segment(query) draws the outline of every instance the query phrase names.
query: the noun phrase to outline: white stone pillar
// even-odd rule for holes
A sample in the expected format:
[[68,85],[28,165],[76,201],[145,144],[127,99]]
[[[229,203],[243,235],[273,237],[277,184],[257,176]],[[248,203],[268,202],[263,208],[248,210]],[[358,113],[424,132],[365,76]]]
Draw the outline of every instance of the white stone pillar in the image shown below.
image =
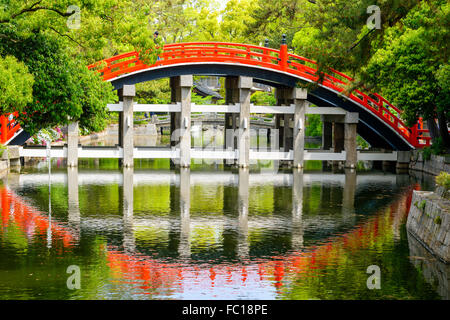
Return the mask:
[[135,97],[135,85],[123,85],[123,105],[122,120],[121,133],[120,131],[121,136],[123,152],[123,158],[122,165],[125,167],[133,167],[134,163],[133,152],[134,145],[133,130],[133,97]]
[[193,84],[193,80],[192,75],[181,75],[180,78],[181,102],[180,125],[180,138],[179,142],[180,148],[180,167],[185,168],[189,168],[191,159],[190,153],[191,147],[191,89]]
[[180,103],[181,107],[180,112],[171,113],[171,146],[179,148],[180,152],[180,157],[179,161],[171,161],[171,166],[177,164],[181,167],[186,168],[190,167],[190,163],[191,159],[190,155],[191,145],[191,91],[193,83],[192,75],[181,75],[183,76],[173,77],[170,82],[171,88],[171,99],[172,103]]
[[238,145],[239,153],[239,158],[238,163],[240,168],[245,168],[249,166],[250,139],[250,103],[251,89],[253,86],[253,78],[240,76],[238,81],[239,93],[240,110],[239,123],[239,141]]
[[[225,113],[224,140],[224,149],[229,151],[231,150],[235,150],[238,144],[237,141],[238,135],[236,132],[238,126],[237,122],[238,116],[236,113]],[[239,93],[238,82],[239,78],[237,77],[228,76],[225,80],[225,101],[227,105],[233,105],[239,102]],[[227,159],[223,161],[224,165],[229,166],[236,164],[236,160]]]
[[348,168],[356,168],[357,162],[357,143],[356,139],[357,135],[357,126],[359,119],[359,113],[350,113],[348,112],[345,117],[344,136],[344,148],[346,152],[346,156],[345,167]]
[[296,168],[303,168],[304,162],[305,133],[305,118],[306,108],[309,104],[306,99],[307,97],[307,90],[300,88],[292,88],[292,97],[294,101],[295,106],[294,121],[294,139],[293,143],[294,153],[294,157],[293,166]]
[[78,141],[79,127],[78,122],[72,122],[68,124],[67,146],[67,166],[70,167],[76,167],[78,164]]

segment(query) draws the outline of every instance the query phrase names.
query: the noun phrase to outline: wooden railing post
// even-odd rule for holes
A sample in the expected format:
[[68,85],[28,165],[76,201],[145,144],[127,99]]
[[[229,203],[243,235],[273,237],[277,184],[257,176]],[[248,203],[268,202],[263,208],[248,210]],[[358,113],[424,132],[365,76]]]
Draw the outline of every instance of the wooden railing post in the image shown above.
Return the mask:
[[280,51],[279,58],[280,59],[279,64],[281,68],[282,71],[287,71],[287,67],[288,53],[286,41],[286,36],[287,35],[283,34],[282,43],[280,47]]
[[3,116],[0,116],[0,124],[1,128],[0,135],[0,143],[4,144],[7,140],[8,130],[7,124],[8,126],[8,120],[6,116],[5,115],[1,115]]

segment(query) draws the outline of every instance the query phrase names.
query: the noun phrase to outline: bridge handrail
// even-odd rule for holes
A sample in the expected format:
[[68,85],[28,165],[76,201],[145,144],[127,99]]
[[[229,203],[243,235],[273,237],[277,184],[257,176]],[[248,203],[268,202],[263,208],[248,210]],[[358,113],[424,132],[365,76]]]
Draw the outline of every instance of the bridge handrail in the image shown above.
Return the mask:
[[[110,80],[125,74],[145,69],[184,63],[207,62],[237,63],[265,67],[279,71],[294,74],[311,81],[317,81],[317,63],[310,59],[291,53],[287,53],[287,45],[282,45],[280,50],[254,45],[226,42],[191,42],[187,43],[165,44],[159,58],[153,65],[147,65],[140,61],[138,52],[130,52],[119,55],[91,64],[88,68],[100,72],[104,80]],[[387,124],[414,147],[421,147],[427,145],[420,141],[417,124],[409,129],[400,118],[402,111],[378,94],[361,89],[352,91],[348,98],[365,107]],[[322,85],[341,94],[345,92],[345,86],[352,82],[353,78],[339,71],[330,68],[330,74],[325,74]]]

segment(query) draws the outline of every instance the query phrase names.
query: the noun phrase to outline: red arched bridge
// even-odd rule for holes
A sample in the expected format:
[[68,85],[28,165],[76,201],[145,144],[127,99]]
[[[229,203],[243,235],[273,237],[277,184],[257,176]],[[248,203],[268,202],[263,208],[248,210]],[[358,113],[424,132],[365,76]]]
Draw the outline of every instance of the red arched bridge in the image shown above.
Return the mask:
[[[93,64],[88,67],[101,73],[104,80],[112,83],[115,89],[119,89],[126,85],[157,79],[185,75],[245,76],[252,77],[255,82],[271,85],[275,87],[296,87],[299,82],[313,82],[318,80],[316,73],[317,65],[314,61],[288,52],[287,45],[283,45],[278,49],[243,44],[211,42],[201,42],[197,43],[182,43],[165,45],[157,61],[152,65],[146,65],[140,60],[138,52],[131,52],[115,56]],[[378,94],[355,89],[350,95],[344,95],[345,86],[354,79],[334,69],[330,74],[326,74],[322,83],[315,89],[308,92],[307,100],[318,106],[339,107],[349,112],[358,112],[359,116],[358,133],[374,147],[385,148],[395,150],[407,150],[424,147],[430,144],[430,138],[422,135],[429,130],[424,130],[421,121],[412,127],[407,127],[400,117],[402,111]],[[4,144],[23,144],[23,139],[15,139],[20,133],[20,128],[13,118],[7,115],[0,118],[1,129],[0,142]]]

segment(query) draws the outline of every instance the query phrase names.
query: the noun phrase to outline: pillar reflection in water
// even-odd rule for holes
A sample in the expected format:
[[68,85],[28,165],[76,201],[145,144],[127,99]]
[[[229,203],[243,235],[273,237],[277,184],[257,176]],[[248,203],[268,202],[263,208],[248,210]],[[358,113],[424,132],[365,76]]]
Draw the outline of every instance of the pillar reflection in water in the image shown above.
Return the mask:
[[123,234],[123,245],[125,252],[130,253],[135,251],[134,225],[133,210],[133,177],[134,171],[132,167],[124,167],[123,170]]
[[46,142],[46,152],[48,171],[48,193],[49,197],[48,202],[48,220],[49,222],[47,232],[47,247],[50,248],[52,247],[52,234],[51,227],[52,229],[51,201],[51,162],[50,145],[51,143],[48,139]]
[[180,258],[186,259],[190,258],[191,254],[190,227],[190,168],[180,168],[179,181],[180,203],[180,239],[179,244],[178,251]]
[[353,219],[355,218],[355,199],[357,180],[357,175],[355,169],[345,169],[345,183],[343,187],[342,208],[342,212],[346,217],[347,215]]
[[303,170],[294,169],[293,172],[292,197],[292,250],[300,250],[303,246],[303,234],[304,234],[302,218],[303,208],[303,186],[304,182],[303,175]]
[[68,197],[68,220],[69,226],[78,239],[80,235],[80,215],[79,204],[78,181],[78,167],[68,167],[67,170]]
[[249,199],[249,168],[239,168],[238,197],[238,210],[239,214],[238,219],[238,246],[237,250],[239,258],[244,259],[248,258],[249,253],[248,236],[248,221]]

